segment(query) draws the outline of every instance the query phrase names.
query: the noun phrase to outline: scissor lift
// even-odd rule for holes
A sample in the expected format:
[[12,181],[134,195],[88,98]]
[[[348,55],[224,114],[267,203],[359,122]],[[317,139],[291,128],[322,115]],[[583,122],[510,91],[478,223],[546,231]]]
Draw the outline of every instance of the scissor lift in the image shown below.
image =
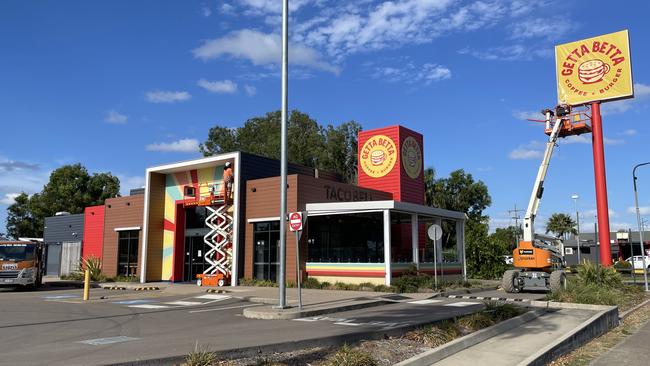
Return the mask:
[[210,265],[203,273],[197,275],[197,286],[224,286],[226,282],[232,275],[232,243],[233,219],[229,205],[227,205],[222,188],[224,181],[214,181],[206,183],[198,183],[185,186],[183,202],[183,207],[202,206],[206,207],[208,214],[205,221],[206,225],[210,230],[204,237],[204,243],[210,248],[204,255],[205,261]]

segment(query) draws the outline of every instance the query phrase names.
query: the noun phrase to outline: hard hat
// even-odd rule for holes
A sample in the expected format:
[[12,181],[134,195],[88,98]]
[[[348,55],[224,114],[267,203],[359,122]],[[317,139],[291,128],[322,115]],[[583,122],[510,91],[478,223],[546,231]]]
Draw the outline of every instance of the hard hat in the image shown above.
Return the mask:
[[226,162],[225,165],[226,169],[227,168],[231,167],[231,163],[230,162]]

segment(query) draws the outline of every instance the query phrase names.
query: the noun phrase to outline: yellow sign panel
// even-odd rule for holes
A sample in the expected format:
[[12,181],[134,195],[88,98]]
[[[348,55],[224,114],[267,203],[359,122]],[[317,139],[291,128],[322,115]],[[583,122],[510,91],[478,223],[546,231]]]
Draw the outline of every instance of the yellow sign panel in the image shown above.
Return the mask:
[[413,179],[417,179],[421,173],[422,167],[422,154],[420,146],[416,139],[410,136],[403,141],[401,149],[401,158],[404,169],[408,176]]
[[564,104],[577,105],[595,101],[601,101],[633,97],[633,87],[628,30],[622,31],[556,46],[555,50],[558,91],[558,101]]
[[394,142],[390,137],[383,135],[376,135],[371,137],[365,142],[361,151],[360,161],[362,169],[369,177],[378,178],[387,175],[393,168],[397,159],[396,150],[396,146]]

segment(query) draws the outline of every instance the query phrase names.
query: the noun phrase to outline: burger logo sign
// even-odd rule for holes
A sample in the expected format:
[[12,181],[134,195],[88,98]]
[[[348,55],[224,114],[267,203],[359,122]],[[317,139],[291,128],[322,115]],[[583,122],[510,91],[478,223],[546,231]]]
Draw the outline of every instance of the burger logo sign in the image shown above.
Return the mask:
[[376,178],[382,177],[388,174],[394,167],[396,160],[396,146],[394,142],[391,138],[384,135],[376,135],[369,138],[364,144],[361,150],[360,159],[362,169],[364,173],[371,177]]
[[561,45],[555,47],[559,102],[574,105],[582,104],[594,101],[600,101],[633,97],[633,87],[630,57],[628,30],[618,32]]
[[401,148],[401,159],[403,167],[408,176],[413,179],[417,179],[421,173],[422,167],[422,152],[419,144],[415,138],[408,136],[403,142]]

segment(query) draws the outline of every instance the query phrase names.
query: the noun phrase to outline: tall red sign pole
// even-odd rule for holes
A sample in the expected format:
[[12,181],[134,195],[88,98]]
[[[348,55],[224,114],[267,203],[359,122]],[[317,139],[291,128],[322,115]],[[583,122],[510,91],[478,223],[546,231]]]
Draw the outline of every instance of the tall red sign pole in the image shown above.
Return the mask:
[[599,230],[598,234],[600,245],[600,260],[602,265],[607,266],[612,265],[610,242],[610,233],[608,204],[606,178],[603,137],[602,120],[600,110],[600,102],[591,102],[591,109],[592,142],[593,152],[595,184]]

